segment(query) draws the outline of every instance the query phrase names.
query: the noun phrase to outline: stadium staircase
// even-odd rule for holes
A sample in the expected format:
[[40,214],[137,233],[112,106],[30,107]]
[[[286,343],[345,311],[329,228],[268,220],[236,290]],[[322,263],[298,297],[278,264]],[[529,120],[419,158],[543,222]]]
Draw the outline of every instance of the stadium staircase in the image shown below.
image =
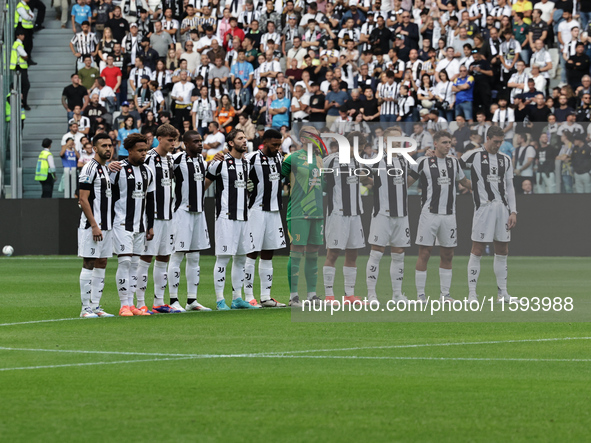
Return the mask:
[[23,134],[23,198],[39,198],[41,194],[41,186],[33,180],[37,158],[41,149],[41,143],[44,138],[53,139],[52,150],[56,164],[58,180],[54,187],[54,197],[63,197],[63,192],[58,192],[59,181],[62,176],[62,168],[59,154],[62,136],[68,131],[66,112],[61,103],[62,89],[70,84],[70,77],[75,68],[75,60],[69,48],[69,43],[73,35],[71,25],[66,29],[61,29],[61,22],[56,19],[56,11],[51,5],[51,0],[42,0],[47,8],[46,18],[44,23],[45,29],[35,33],[33,54],[33,58],[38,64],[29,68],[29,77],[31,85],[28,100],[31,111],[26,112],[26,119]]

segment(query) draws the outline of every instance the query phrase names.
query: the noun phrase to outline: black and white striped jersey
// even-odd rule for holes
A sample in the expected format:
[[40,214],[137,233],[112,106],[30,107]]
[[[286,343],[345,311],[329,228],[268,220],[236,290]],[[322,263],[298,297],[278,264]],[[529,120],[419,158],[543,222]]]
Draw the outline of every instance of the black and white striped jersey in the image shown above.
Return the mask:
[[129,76],[130,80],[133,80],[134,82],[135,87],[138,88],[141,86],[141,79],[143,75],[146,75],[152,78],[152,72],[150,68],[146,67],[140,68],[135,67],[131,69]]
[[468,10],[470,17],[475,17],[481,15],[479,19],[474,22],[482,29],[486,27],[486,21],[488,14],[489,16],[489,11],[486,4],[482,4],[474,3]]
[[408,215],[408,197],[407,178],[410,174],[415,180],[419,178],[418,174],[409,167],[409,163],[405,158],[397,156],[392,158],[392,164],[387,164],[384,158],[377,164],[374,170],[374,184],[373,188],[374,194],[374,199],[373,212],[374,216],[381,214],[390,217],[404,217]]
[[[365,22],[361,27],[360,34],[363,35],[370,36],[372,31],[376,28],[377,28],[377,23],[370,24],[369,22]],[[360,52],[373,49],[369,43],[364,43],[361,45]]]
[[470,168],[473,193],[472,194],[476,210],[484,203],[495,201],[502,201],[512,212],[516,212],[514,191],[513,186],[513,165],[510,157],[503,153],[491,154],[483,149],[478,149],[467,152],[463,155],[461,161],[463,166]]
[[241,12],[240,13],[238,17],[238,24],[242,25],[244,27],[251,24],[253,20],[259,20],[260,15],[258,11],[254,10],[249,11],[245,10]]
[[173,161],[174,173],[176,178],[175,197],[175,212],[180,209],[190,212],[203,212],[204,208],[205,184],[205,177],[207,168],[202,155],[192,158],[185,152],[180,152],[174,155]]
[[154,178],[150,169],[144,164],[137,166],[131,165],[126,159],[121,162],[122,169],[120,171],[111,173],[111,180],[113,188],[114,216],[114,227],[120,226],[127,231],[138,233],[145,232],[147,228],[146,207],[147,199],[153,199],[155,187]]
[[354,170],[360,168],[360,164],[352,157],[350,164],[339,164],[339,155],[338,152],[329,155],[323,159],[324,168],[333,169],[333,173],[326,175],[326,191],[328,199],[328,216],[333,213],[344,216],[354,216],[363,214],[363,209],[361,199],[360,178],[354,174]]
[[416,60],[414,63],[410,61],[409,60],[406,64],[406,69],[411,69],[413,78],[415,82],[419,82],[421,73],[422,72],[424,63],[420,60]]
[[249,208],[253,208],[265,211],[279,211],[282,207],[282,186],[281,177],[282,157],[279,152],[275,157],[267,157],[260,149],[247,155],[247,159],[250,168],[249,179],[254,183],[254,188],[249,197]]
[[130,55],[132,61],[135,62],[135,59],[138,53],[139,55],[141,37],[138,33],[135,37],[130,33],[123,38],[121,45],[124,50],[124,52]]
[[145,166],[149,168],[154,176],[155,184],[155,197],[154,218],[158,220],[171,220],[173,212],[173,188],[172,186],[174,178],[173,160],[172,155],[161,156],[155,149],[151,149],[148,153],[145,160]]
[[413,166],[420,177],[420,186],[422,194],[422,211],[427,212],[444,215],[448,215],[455,214],[456,206],[456,187],[455,182],[462,180],[465,176],[456,157],[449,156],[442,158],[425,156],[419,159],[417,165]]
[[196,68],[195,73],[195,79],[200,74],[203,78],[203,84],[205,85],[209,85],[209,76],[210,70],[215,66],[211,64],[201,65],[201,64]]
[[95,33],[91,32],[84,34],[84,32],[80,32],[75,34],[71,41],[75,48],[77,52],[83,55],[90,54],[95,51],[98,44],[98,41]]
[[[178,30],[179,28],[179,22],[175,19],[171,19],[170,21],[166,19],[161,20],[162,25],[162,29],[166,31],[174,30]],[[176,43],[176,34],[172,34],[171,37],[173,41],[173,43]]]
[[172,77],[171,72],[167,70],[168,71],[153,71],[151,75],[151,80],[156,81],[157,81],[159,87],[162,88],[166,85],[170,83],[172,83]]
[[205,99],[200,97],[193,102],[192,111],[195,115],[195,128],[206,128],[210,122],[214,120],[213,115],[217,107],[215,101],[209,97]]
[[247,181],[249,174],[249,165],[247,161],[242,159],[237,159],[229,154],[226,154],[223,161],[212,161],[208,168],[206,178],[216,182],[216,218],[220,217],[232,220],[244,221],[248,220],[248,202]]
[[[396,82],[391,83],[393,84],[386,83],[382,83],[378,85],[377,89],[378,97],[383,99],[386,98],[398,98],[399,94],[400,84]],[[382,102],[380,109],[380,115],[397,115],[398,109],[397,105],[395,101]]]
[[[87,190],[91,192],[88,198],[93,216],[97,224],[101,230],[112,230],[112,189],[109,170],[94,159],[92,159],[82,168],[79,178],[79,185],[81,190]],[[90,224],[83,211],[82,213],[79,227],[82,229],[88,229]]]
[[347,36],[352,40],[355,42],[359,42],[360,40],[360,34],[361,36],[360,28],[356,28],[350,29],[346,28],[339,31],[338,36],[339,39],[343,39]]

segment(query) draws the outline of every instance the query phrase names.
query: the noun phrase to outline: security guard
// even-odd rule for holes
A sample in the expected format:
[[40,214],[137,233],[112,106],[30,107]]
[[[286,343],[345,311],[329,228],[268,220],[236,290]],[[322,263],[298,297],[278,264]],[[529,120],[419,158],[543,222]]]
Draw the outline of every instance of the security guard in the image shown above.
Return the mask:
[[45,138],[42,142],[43,149],[39,155],[36,170],[35,180],[40,182],[42,187],[42,194],[41,198],[51,198],[52,196],[53,188],[55,180],[55,173],[56,169],[52,153],[50,152],[52,141],[51,139]]
[[[33,35],[35,23],[35,17],[29,5],[30,0],[20,0],[16,7],[14,19],[15,24],[15,28],[24,30],[25,34],[24,43],[26,53],[31,56],[33,48]],[[29,60],[29,64],[33,65],[37,64],[31,60]]]
[[29,111],[31,108],[28,106],[27,101],[28,94],[30,87],[30,83],[28,77],[28,65],[27,61],[28,57],[23,44],[23,41],[25,37],[25,33],[23,29],[17,28],[15,41],[12,47],[10,62],[10,70],[18,70],[21,74],[21,81],[22,103],[25,110]]

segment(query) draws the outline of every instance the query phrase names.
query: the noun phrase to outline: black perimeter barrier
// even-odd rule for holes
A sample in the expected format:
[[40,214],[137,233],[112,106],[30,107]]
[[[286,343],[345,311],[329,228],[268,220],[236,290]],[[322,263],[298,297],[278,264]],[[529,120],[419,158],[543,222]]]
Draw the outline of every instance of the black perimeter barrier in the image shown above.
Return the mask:
[[[517,225],[512,232],[509,255],[518,256],[591,256],[591,194],[545,194],[541,195],[517,195],[518,214]],[[81,211],[75,199],[24,199],[20,200],[0,200],[0,246],[13,245],[16,255],[75,255],[77,251],[77,231]],[[462,195],[457,197],[457,218],[459,237],[456,255],[468,255],[471,247],[470,238],[474,206],[470,195]],[[420,211],[420,196],[409,196],[410,226],[413,246],[407,249],[408,255],[417,255],[417,248],[414,244]],[[214,233],[215,200],[208,197],[205,203],[209,232]],[[366,236],[369,232],[372,202],[370,197],[364,197],[365,212],[362,217]],[[215,237],[210,234],[212,248],[201,253],[210,255],[214,253],[213,244]],[[279,255],[288,255],[289,247],[278,252]],[[283,212],[284,220],[288,200],[285,196]],[[370,247],[366,247],[360,254],[368,254]]]

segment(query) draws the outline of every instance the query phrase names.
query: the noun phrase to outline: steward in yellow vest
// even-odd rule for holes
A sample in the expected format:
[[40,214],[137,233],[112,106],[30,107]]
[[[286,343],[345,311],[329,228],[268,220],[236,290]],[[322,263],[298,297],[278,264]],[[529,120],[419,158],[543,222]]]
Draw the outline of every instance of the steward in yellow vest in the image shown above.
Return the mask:
[[39,155],[36,169],[35,180],[41,182],[42,190],[42,198],[52,198],[53,187],[55,179],[55,170],[56,172],[53,156],[50,151],[52,142],[51,139],[47,138],[43,140],[42,145],[43,149]]

